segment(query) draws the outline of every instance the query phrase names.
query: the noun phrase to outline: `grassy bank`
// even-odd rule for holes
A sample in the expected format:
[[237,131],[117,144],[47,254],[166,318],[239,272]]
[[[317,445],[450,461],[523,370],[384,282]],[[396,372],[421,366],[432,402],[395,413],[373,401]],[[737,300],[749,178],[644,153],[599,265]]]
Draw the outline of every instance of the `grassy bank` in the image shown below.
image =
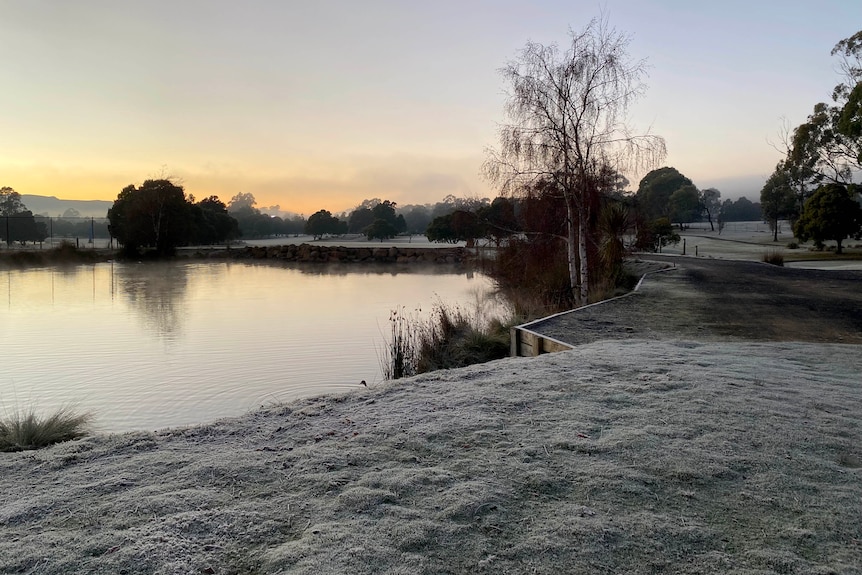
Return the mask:
[[115,252],[111,250],[81,249],[70,242],[64,242],[53,248],[43,250],[33,249],[0,249],[0,267],[15,268],[35,267],[48,265],[77,264],[94,263],[108,261],[114,258]]

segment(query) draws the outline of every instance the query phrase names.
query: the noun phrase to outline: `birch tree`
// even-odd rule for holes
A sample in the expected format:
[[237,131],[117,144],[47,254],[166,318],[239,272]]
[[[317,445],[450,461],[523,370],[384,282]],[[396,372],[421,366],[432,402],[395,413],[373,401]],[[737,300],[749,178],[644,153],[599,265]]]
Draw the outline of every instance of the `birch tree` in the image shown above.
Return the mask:
[[588,244],[592,240],[589,229],[602,177],[610,171],[626,173],[657,165],[665,156],[664,139],[648,133],[635,136],[628,124],[629,106],[645,93],[646,62],[631,60],[627,52],[629,37],[611,28],[605,19],[593,19],[580,33],[570,32],[570,44],[562,51],[556,44],[546,45],[530,42],[501,71],[508,87],[506,111],[507,122],[501,125],[499,147],[489,150],[485,166],[486,175],[507,194],[522,194],[539,184],[553,186],[565,200],[565,241],[570,280],[576,305],[587,304],[591,280]]

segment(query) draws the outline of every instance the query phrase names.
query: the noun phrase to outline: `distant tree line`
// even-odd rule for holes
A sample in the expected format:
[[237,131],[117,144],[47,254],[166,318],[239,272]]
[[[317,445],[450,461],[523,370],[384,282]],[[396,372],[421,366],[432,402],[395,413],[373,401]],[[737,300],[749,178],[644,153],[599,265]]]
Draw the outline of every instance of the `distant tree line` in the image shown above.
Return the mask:
[[69,238],[109,238],[108,220],[104,218],[82,217],[79,211],[73,208],[68,208],[62,215],[55,218],[51,218],[44,216],[36,216],[37,221],[45,221],[50,235],[54,237]]

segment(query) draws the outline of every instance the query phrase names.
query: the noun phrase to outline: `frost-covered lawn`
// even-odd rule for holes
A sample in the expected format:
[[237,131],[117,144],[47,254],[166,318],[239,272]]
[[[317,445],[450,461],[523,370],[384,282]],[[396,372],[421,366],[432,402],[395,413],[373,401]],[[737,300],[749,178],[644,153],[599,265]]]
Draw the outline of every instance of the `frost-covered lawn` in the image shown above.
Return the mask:
[[862,346],[789,343],[708,343],[636,340],[592,343],[572,351],[530,359],[508,359],[460,370],[444,371],[344,395],[305,400],[202,427],[91,438],[40,451],[0,455],[0,571],[12,573],[746,573],[859,573],[862,562],[862,388]]

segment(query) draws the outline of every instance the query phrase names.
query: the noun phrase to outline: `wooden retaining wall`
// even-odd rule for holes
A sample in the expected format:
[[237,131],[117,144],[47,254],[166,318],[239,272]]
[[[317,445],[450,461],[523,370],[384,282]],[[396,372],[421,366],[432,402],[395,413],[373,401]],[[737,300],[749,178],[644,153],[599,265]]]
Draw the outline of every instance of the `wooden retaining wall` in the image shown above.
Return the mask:
[[534,357],[542,354],[568,350],[573,349],[573,346],[552,338],[537,333],[525,328],[524,326],[516,326],[511,329],[510,334],[510,356],[515,357]]

